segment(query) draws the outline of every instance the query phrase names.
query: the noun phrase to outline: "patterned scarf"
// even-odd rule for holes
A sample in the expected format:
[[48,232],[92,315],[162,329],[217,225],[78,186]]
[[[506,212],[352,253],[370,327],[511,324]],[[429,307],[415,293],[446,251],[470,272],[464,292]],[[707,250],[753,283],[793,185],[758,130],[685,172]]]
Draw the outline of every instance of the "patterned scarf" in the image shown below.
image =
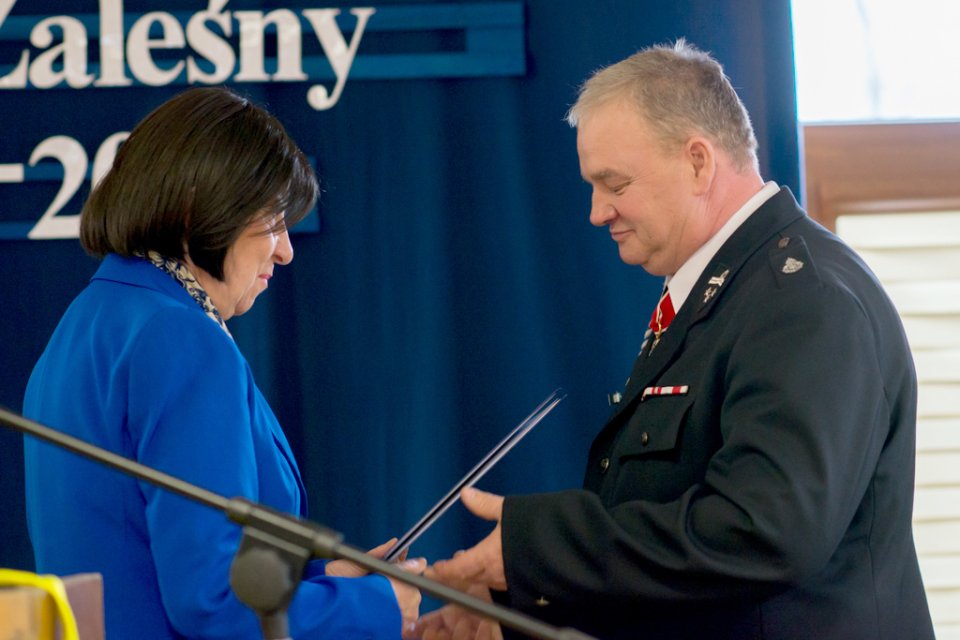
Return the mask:
[[207,293],[198,281],[187,265],[179,260],[165,257],[154,251],[150,251],[145,255],[137,254],[144,258],[178,282],[201,307],[207,315],[219,325],[228,336],[232,337],[224,321]]

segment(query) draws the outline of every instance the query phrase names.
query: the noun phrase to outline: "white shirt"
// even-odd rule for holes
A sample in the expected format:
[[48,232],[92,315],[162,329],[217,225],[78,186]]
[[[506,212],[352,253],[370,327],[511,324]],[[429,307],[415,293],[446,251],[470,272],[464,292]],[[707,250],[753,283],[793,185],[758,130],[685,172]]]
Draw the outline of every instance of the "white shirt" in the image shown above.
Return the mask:
[[670,298],[675,311],[678,312],[706,267],[720,248],[739,227],[763,204],[774,195],[779,192],[780,187],[774,182],[768,182],[753,196],[705,243],[682,265],[674,275],[665,277],[665,286],[669,285]]

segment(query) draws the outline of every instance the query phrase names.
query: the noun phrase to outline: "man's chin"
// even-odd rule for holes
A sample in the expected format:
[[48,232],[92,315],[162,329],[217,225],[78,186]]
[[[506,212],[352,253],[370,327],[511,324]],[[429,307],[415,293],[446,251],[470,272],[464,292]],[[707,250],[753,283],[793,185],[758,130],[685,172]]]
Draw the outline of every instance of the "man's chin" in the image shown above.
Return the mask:
[[667,270],[661,265],[659,265],[648,256],[639,256],[634,253],[621,249],[620,254],[621,261],[628,265],[641,267],[649,274],[653,276],[659,277],[667,275]]
[[638,266],[646,268],[645,265],[646,261],[644,256],[639,256],[622,245],[620,247],[619,254],[621,261],[628,265],[634,266]]

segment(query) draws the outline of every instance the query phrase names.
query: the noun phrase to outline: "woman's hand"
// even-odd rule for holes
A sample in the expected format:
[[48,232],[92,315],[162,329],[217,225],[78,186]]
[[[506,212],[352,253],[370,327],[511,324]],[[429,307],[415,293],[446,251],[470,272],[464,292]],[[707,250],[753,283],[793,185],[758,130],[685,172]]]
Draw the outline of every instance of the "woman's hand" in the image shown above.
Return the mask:
[[[415,626],[419,616],[419,608],[421,601],[421,595],[418,589],[410,585],[388,577],[395,594],[402,617],[402,636],[405,640],[417,637],[414,633]],[[426,559],[422,558],[401,561],[398,565],[408,571],[417,575],[422,574],[426,567]]]
[[[324,575],[336,577],[359,577],[369,574],[368,570],[352,562],[343,559],[327,562]],[[382,544],[369,550],[366,554],[381,560],[397,541],[395,537]],[[404,560],[406,556],[406,550],[400,555],[400,560]]]
[[[421,600],[421,595],[418,589],[387,576],[393,590],[400,610],[402,621],[402,633],[404,638],[409,638],[412,630],[419,616],[419,607]],[[352,562],[345,560],[335,560],[327,563],[325,571],[327,576],[352,578],[364,576],[370,573],[366,569]],[[409,572],[419,575],[424,571],[427,565],[425,558],[407,559],[405,550],[397,561],[397,566]],[[368,555],[379,559],[383,558],[396,542],[398,538],[392,538],[386,542],[368,551]]]

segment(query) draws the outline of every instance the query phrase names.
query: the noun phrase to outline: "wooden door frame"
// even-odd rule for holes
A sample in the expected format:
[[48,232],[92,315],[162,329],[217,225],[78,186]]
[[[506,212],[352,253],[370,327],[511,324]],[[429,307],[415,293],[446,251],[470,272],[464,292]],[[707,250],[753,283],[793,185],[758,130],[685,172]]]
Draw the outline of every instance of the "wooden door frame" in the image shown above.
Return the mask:
[[960,122],[929,122],[925,123],[890,123],[805,125],[801,126],[806,208],[811,216],[832,230],[836,230],[836,218],[841,214],[960,210]]

